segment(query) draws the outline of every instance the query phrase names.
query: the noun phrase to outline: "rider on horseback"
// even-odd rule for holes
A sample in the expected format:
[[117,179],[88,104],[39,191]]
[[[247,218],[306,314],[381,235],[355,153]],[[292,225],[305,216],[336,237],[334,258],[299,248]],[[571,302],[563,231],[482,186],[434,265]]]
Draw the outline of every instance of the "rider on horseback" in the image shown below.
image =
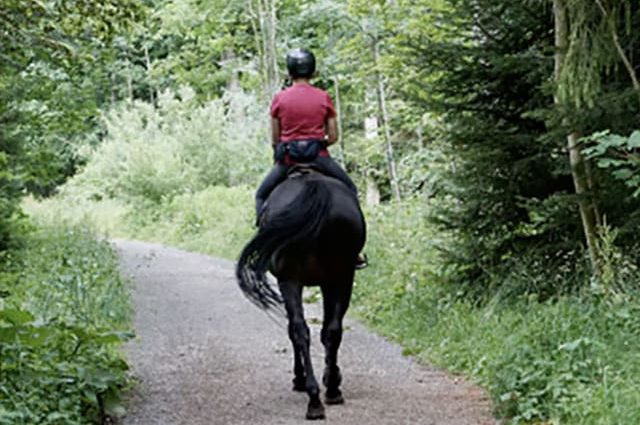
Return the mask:
[[[327,147],[335,143],[338,137],[336,112],[328,93],[311,85],[310,80],[314,73],[316,64],[314,55],[306,49],[297,49],[290,52],[286,59],[288,72],[293,84],[275,95],[271,107],[272,146],[274,150],[275,164],[259,187],[256,193],[256,216],[260,216],[265,202],[272,190],[286,178],[289,168],[299,162],[310,164],[325,174],[340,180],[357,196],[357,188],[345,171],[330,157]],[[356,267],[361,268],[366,266],[366,259],[360,255]]]

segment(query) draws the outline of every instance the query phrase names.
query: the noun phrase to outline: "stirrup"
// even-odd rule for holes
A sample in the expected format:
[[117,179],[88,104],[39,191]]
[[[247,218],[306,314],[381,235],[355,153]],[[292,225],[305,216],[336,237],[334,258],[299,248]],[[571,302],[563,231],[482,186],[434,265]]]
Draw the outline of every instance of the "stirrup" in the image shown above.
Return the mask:
[[355,268],[356,270],[360,270],[366,268],[369,264],[367,255],[363,253],[362,255],[362,259],[358,258],[356,259]]

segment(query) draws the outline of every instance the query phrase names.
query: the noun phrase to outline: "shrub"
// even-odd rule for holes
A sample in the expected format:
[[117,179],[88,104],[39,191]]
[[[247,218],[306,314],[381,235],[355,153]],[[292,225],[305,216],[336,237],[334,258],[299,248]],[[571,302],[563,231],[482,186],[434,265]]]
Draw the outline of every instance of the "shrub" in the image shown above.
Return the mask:
[[231,259],[237,258],[243,246],[250,238],[253,231],[252,225],[254,220],[253,197],[253,188],[242,186],[230,188],[216,186],[191,194],[180,195],[158,208],[149,209],[143,212],[139,211],[128,215],[129,226],[133,237],[167,243],[187,249]]
[[121,106],[109,112],[105,117],[107,133],[106,139],[90,154],[91,160],[81,174],[77,176],[65,190],[81,190],[89,199],[118,198],[136,203],[152,202],[156,204],[184,193],[192,193],[214,185],[231,186],[255,182],[269,166],[269,144],[265,142],[267,115],[261,111],[255,98],[242,92],[229,92],[223,97],[199,106],[195,101],[193,91],[186,88],[176,93],[166,92],[159,97],[158,107],[142,102]]

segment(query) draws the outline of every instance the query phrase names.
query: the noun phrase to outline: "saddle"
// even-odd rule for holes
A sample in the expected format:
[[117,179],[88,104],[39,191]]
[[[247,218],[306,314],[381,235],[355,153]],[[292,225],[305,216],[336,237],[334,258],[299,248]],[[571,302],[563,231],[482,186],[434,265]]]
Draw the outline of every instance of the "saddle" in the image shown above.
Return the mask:
[[287,178],[299,178],[308,175],[316,174],[319,175],[326,175],[326,173],[321,170],[318,166],[312,163],[299,163],[291,166],[287,173]]
[[[289,167],[286,178],[278,183],[278,185],[284,181],[290,179],[296,179],[311,175],[321,175],[326,176],[327,174],[319,167],[315,164],[311,163],[298,163]],[[268,197],[256,215],[256,220],[255,224],[258,228],[263,218],[266,210],[269,203]]]

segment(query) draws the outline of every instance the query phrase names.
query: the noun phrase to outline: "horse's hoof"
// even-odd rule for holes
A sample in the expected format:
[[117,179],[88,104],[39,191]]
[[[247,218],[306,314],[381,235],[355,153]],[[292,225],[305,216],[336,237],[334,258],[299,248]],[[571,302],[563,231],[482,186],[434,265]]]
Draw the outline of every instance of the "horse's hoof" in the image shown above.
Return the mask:
[[322,420],[326,418],[325,413],[325,409],[323,405],[318,406],[314,406],[316,407],[309,406],[306,415],[306,419],[309,420]]
[[338,390],[336,394],[332,394],[326,393],[325,396],[325,403],[328,405],[337,405],[344,404],[345,401],[343,397],[341,392]]

